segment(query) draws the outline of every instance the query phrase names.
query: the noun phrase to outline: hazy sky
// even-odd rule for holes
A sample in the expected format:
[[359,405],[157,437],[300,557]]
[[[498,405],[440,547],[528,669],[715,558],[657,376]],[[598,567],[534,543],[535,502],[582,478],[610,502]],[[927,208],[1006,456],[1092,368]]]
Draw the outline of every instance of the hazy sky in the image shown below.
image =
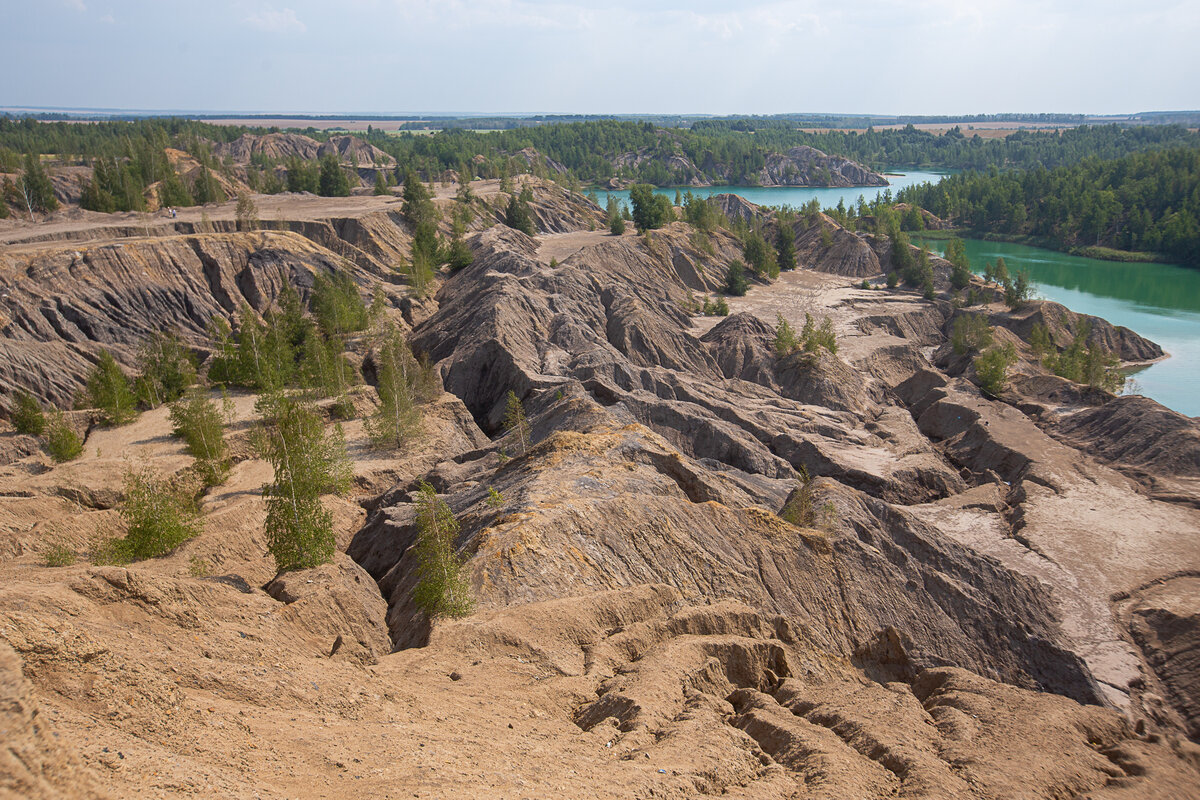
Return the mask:
[[1195,0],[781,0],[777,2],[696,0],[602,0],[578,4],[535,0],[201,0],[0,0],[0,45],[8,67],[0,73],[0,106],[324,112],[778,113],[783,112],[959,113],[1042,111],[1109,113],[1200,108],[1200,3]]

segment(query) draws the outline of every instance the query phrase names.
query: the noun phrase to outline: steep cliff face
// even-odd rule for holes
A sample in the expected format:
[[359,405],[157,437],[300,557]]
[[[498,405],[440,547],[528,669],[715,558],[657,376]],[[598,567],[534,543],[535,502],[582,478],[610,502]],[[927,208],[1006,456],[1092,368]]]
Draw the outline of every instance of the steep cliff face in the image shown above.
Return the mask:
[[340,268],[339,258],[296,234],[267,232],[252,234],[215,234],[50,248],[25,257],[6,256],[0,270],[0,350],[3,354],[0,379],[6,392],[21,386],[56,404],[68,405],[101,348],[109,349],[119,360],[131,365],[138,344],[151,333],[175,329],[188,343],[202,351],[208,344],[206,329],[212,317],[231,318],[244,301],[257,311],[266,311],[285,285],[293,285],[303,294],[311,287],[314,273]]

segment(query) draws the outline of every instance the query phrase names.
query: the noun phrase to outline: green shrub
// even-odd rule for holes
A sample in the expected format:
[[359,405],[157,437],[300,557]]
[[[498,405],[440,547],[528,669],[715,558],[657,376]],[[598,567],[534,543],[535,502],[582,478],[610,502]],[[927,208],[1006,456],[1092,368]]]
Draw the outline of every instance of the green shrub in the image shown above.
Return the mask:
[[887,275],[886,282],[887,288],[894,289],[899,285],[899,277],[898,273],[894,271],[890,271]]
[[414,602],[430,619],[444,616],[459,617],[469,614],[473,606],[469,584],[455,546],[455,539],[460,527],[450,508],[434,491],[428,483],[421,482],[417,498],[417,521],[418,535],[415,547],[418,581],[413,593]]
[[112,543],[115,555],[127,560],[140,560],[164,555],[200,533],[202,524],[193,498],[177,487],[168,479],[159,478],[147,469],[125,473],[124,496],[118,509],[127,528],[126,536]]
[[1072,381],[1085,384],[1112,392],[1120,390],[1125,381],[1125,375],[1119,370],[1120,360],[1116,355],[1103,348],[1100,344],[1088,342],[1092,326],[1086,321],[1082,321],[1079,326],[1071,344],[1060,353],[1052,353],[1043,358],[1043,364],[1057,375]]
[[407,344],[398,330],[388,326],[376,346],[375,361],[379,406],[365,424],[373,446],[380,449],[394,449],[401,446],[415,435],[421,424],[421,413],[417,406],[418,384],[421,379],[420,365],[413,357]]
[[270,462],[274,470],[274,480],[262,488],[267,506],[266,531],[269,549],[279,572],[314,567],[332,560],[336,548],[331,514],[321,506],[320,495],[327,493],[346,493],[352,484],[352,475],[340,426],[326,433],[322,417],[310,403],[297,398],[277,393],[262,397],[258,405],[264,423],[255,440],[259,455]]
[[802,329],[800,339],[804,350],[808,352],[816,352],[823,347],[832,354],[837,354],[838,347],[831,317],[825,316],[818,326],[812,315],[806,312],[805,324]]
[[729,266],[724,291],[727,295],[736,296],[743,296],[747,293],[749,286],[749,282],[745,274],[746,268],[743,262],[739,260],[732,262]]
[[82,454],[83,444],[82,440],[72,427],[68,424],[62,412],[55,410],[48,415],[45,434],[46,438],[46,449],[55,462],[62,463],[76,459]]
[[506,432],[515,436],[520,445],[522,455],[526,454],[529,443],[530,430],[521,401],[515,393],[510,390],[507,395],[504,425]]
[[800,348],[801,343],[794,330],[781,314],[777,314],[777,324],[775,333],[774,346],[775,352],[778,357],[783,357]]
[[1022,307],[1032,296],[1032,289],[1031,280],[1026,270],[1018,270],[1015,276],[1003,282],[1005,303],[1011,310],[1016,310]]
[[196,381],[196,369],[192,354],[176,334],[168,332],[153,334],[144,341],[139,351],[137,363],[140,374],[134,385],[137,401],[146,407],[154,408],[177,399]]
[[994,347],[982,353],[975,358],[974,365],[981,389],[985,395],[994,398],[998,397],[1004,390],[1007,384],[1007,372],[1009,367],[1016,362],[1016,351],[1011,342],[1002,347]]
[[489,487],[486,501],[488,506],[494,508],[502,507],[504,500],[500,492],[493,487]]
[[44,432],[46,424],[45,414],[37,400],[29,391],[19,389],[14,393],[10,415],[11,422],[18,433],[38,436]]
[[964,314],[954,319],[952,326],[950,340],[955,353],[961,355],[973,352],[980,352],[991,345],[993,339],[991,328],[988,324],[986,318],[978,314]]
[[324,332],[330,336],[364,330],[368,324],[368,312],[357,286],[347,271],[337,270],[328,275],[319,273],[315,277],[309,304],[311,311]]
[[43,554],[43,565],[47,567],[62,567],[69,566],[75,563],[76,559],[76,554],[74,550],[66,545],[61,543],[50,546]]
[[1055,351],[1055,344],[1048,328],[1045,324],[1039,322],[1033,325],[1030,335],[1030,345],[1032,353],[1036,358],[1040,358]]
[[108,350],[101,350],[98,361],[89,374],[86,385],[87,399],[91,407],[100,409],[103,413],[105,422],[110,425],[120,425],[131,421],[137,415],[135,400],[128,379]]
[[174,434],[183,440],[192,456],[196,459],[195,468],[206,486],[214,486],[224,482],[229,470],[229,463],[224,435],[224,422],[216,404],[200,389],[193,389],[170,406],[170,416]]

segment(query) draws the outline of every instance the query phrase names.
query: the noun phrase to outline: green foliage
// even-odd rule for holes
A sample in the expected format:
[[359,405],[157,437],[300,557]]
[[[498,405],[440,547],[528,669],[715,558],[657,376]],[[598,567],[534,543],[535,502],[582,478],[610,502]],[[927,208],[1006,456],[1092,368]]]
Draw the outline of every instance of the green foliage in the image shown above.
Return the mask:
[[100,409],[103,413],[105,422],[110,425],[121,425],[130,421],[137,416],[135,398],[127,378],[108,350],[101,350],[98,361],[89,374],[86,385],[86,396],[91,407]]
[[664,226],[674,219],[674,212],[669,199],[665,195],[655,194],[652,185],[642,183],[631,186],[629,190],[629,196],[632,207],[632,216],[635,224],[640,231],[645,231],[660,228]]
[[625,231],[625,221],[622,215],[621,205],[618,199],[614,196],[610,195],[607,202],[607,206],[606,210],[608,222],[608,226],[611,234],[617,236],[623,235]]
[[327,493],[346,493],[352,484],[352,475],[340,426],[328,432],[318,411],[307,400],[275,392],[260,399],[259,407],[264,422],[256,438],[257,453],[272,464],[275,479],[262,489],[267,505],[266,531],[269,549],[279,572],[315,567],[331,560],[336,549],[331,514],[321,506],[320,495]]
[[948,240],[945,257],[952,264],[951,285],[954,289],[963,289],[969,284],[971,275],[970,266],[963,241],[957,237]]
[[51,546],[43,553],[42,562],[44,566],[53,568],[69,566],[75,563],[76,559],[76,554],[74,550],[65,544],[60,543]]
[[801,342],[795,331],[781,314],[777,314],[777,323],[774,342],[774,348],[777,356],[783,357],[801,348]]
[[506,396],[506,411],[504,419],[504,428],[508,434],[515,436],[520,445],[522,455],[526,454],[529,445],[530,429],[520,398],[511,389]]
[[19,184],[23,198],[27,206],[40,213],[48,213],[57,209],[59,204],[55,197],[52,184],[37,156],[29,152],[24,159],[24,170]]
[[297,158],[293,158],[288,161],[286,176],[287,192],[305,192],[316,194],[320,188],[320,169],[316,163],[303,161]]
[[183,440],[190,454],[196,459],[195,468],[206,486],[214,486],[223,483],[229,472],[229,461],[224,434],[224,423],[221,412],[203,390],[194,388],[170,405],[170,418],[173,428],[173,434]]
[[1044,323],[1038,322],[1033,325],[1030,335],[1030,346],[1034,357],[1040,359],[1047,354],[1055,352],[1055,345],[1051,334],[1048,328]]
[[422,481],[417,492],[417,540],[415,546],[418,580],[413,592],[413,603],[431,619],[442,617],[461,617],[469,614],[473,606],[468,578],[455,548],[455,540],[460,528],[450,508],[434,491],[428,483]]
[[1119,368],[1120,359],[1097,342],[1089,342],[1091,327],[1089,322],[1081,321],[1071,344],[1060,353],[1051,353],[1045,356],[1043,364],[1057,375],[1072,381],[1085,384],[1112,392],[1119,391],[1125,382],[1125,377]]
[[222,203],[227,199],[223,190],[210,169],[206,166],[202,166],[194,181],[191,193],[197,204],[203,205],[211,203]]
[[374,184],[373,195],[378,196],[390,196],[392,193],[386,179],[383,171],[377,171]]
[[816,508],[813,483],[806,468],[800,467],[800,486],[793,493],[779,514],[780,518],[797,527],[827,531],[832,531],[837,521],[836,509],[831,502],[825,503],[820,509]]
[[173,208],[190,206],[194,204],[194,199],[174,169],[167,169],[158,187],[159,208]]
[[778,277],[779,268],[775,251],[758,230],[749,231],[744,239],[743,248],[744,256],[748,266],[757,274],[773,279]]
[[797,259],[792,225],[780,220],[775,242],[778,268],[784,271],[795,269],[797,265]]
[[452,237],[447,252],[447,260],[452,272],[456,272],[469,266],[474,262],[474,254],[462,237],[461,233],[457,232]]
[[261,225],[258,216],[258,209],[251,195],[246,192],[238,192],[235,210],[236,227],[240,231],[253,231]]
[[887,289],[895,289],[899,283],[899,274],[893,270],[888,272],[886,280]]
[[715,301],[706,295],[702,309],[702,313],[706,316],[728,316],[730,310],[727,302],[724,297],[718,296]]
[[39,436],[44,432],[46,424],[45,414],[36,398],[29,392],[23,389],[19,389],[14,393],[10,411],[10,419],[17,433]]
[[192,354],[175,332],[159,332],[146,338],[140,347],[137,359],[137,366],[140,374],[134,383],[135,394],[139,403],[148,408],[155,408],[180,397],[187,388],[196,382],[196,368]]
[[339,197],[350,196],[350,184],[348,176],[341,166],[338,157],[333,153],[328,153],[320,160],[320,169],[318,191],[320,195],[330,197]]
[[505,212],[505,224],[532,237],[536,235],[532,214],[529,207],[532,197],[532,191],[526,186],[520,193],[511,196]]
[[158,477],[148,469],[127,472],[124,479],[123,498],[119,507],[120,515],[127,528],[126,536],[111,543],[114,553],[119,561],[140,560],[164,555],[200,533],[202,524],[194,499],[168,479]]
[[805,317],[805,323],[802,329],[800,337],[802,346],[805,351],[815,353],[822,347],[832,354],[837,354],[838,346],[831,318],[826,315],[818,325],[812,315],[806,312]]
[[489,507],[494,508],[500,508],[504,503],[504,499],[500,492],[493,487],[489,487],[486,502]]
[[909,283],[917,285],[918,281],[908,279],[915,274],[914,272],[915,260],[912,254],[911,243],[907,234],[897,231],[892,239],[891,260],[891,265],[904,276]]
[[724,290],[725,294],[733,296],[744,296],[747,292],[749,288],[749,282],[745,272],[745,265],[741,260],[736,260],[729,265]]
[[1003,282],[1005,303],[1010,309],[1015,310],[1019,309],[1030,299],[1032,292],[1031,280],[1027,271],[1023,269],[1017,271],[1015,276]]
[[723,219],[715,200],[694,195],[689,191],[684,198],[683,212],[685,221],[703,233],[708,233],[719,226]]
[[1016,362],[1017,357],[1015,349],[1010,342],[1002,347],[994,346],[975,357],[974,365],[981,389],[986,396],[996,398],[1003,392],[1007,385],[1007,376],[1008,368]]
[[377,343],[374,359],[380,405],[365,425],[374,447],[381,449],[397,449],[411,439],[420,430],[421,416],[417,403],[420,369],[402,335],[393,327],[387,326]]
[[369,323],[367,310],[356,283],[347,271],[336,270],[331,273],[319,273],[315,276],[309,306],[320,328],[329,336],[365,330]]
[[83,444],[82,440],[65,418],[61,411],[55,410],[48,415],[45,433],[47,451],[55,462],[62,463],[76,459],[82,454]]
[[263,391],[272,391],[291,384],[296,378],[300,348],[310,324],[303,318],[298,296],[290,288],[281,295],[281,308],[268,311],[265,321],[260,322],[252,308],[244,302],[240,311],[236,335],[232,334],[223,319],[215,318],[210,324],[210,334],[215,341],[217,350],[209,369],[208,380],[218,383],[229,383]]
[[832,247],[833,243],[832,231],[828,225],[825,225],[822,221],[821,226],[820,237],[821,247],[827,250]]
[[993,336],[991,328],[982,314],[964,314],[955,318],[952,324],[950,340],[955,353],[961,355],[973,352],[980,352],[992,344]]
[[984,278],[989,282],[998,284],[1002,286],[1009,282],[1010,278],[1006,263],[1004,259],[1000,256],[994,264],[990,262],[985,263]]

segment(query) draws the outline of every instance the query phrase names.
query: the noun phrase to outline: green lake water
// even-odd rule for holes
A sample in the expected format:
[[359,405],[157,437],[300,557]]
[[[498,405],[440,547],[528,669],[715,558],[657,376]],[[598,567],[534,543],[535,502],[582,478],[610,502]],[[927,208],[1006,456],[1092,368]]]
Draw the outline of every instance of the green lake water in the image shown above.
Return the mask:
[[[1131,373],[1144,395],[1188,416],[1200,416],[1200,271],[1171,265],[1146,263],[1120,263],[1075,256],[1031,246],[965,239],[965,247],[973,270],[982,274],[985,263],[1003,257],[1010,273],[1022,268],[1030,272],[1036,296],[1062,304],[1075,311],[1094,315],[1124,326],[1159,344],[1172,357]],[[946,241],[928,240],[931,249],[943,253]]]
[[[677,190],[682,194],[690,191],[696,196],[705,197],[723,193],[736,194],[758,205],[800,207],[816,197],[824,208],[834,208],[841,200],[848,207],[853,206],[860,195],[868,202],[889,188],[893,196],[901,189],[916,184],[927,182],[935,183],[948,173],[944,171],[927,171],[909,170],[902,173],[888,173],[889,187],[820,188],[800,187],[743,187],[723,186],[701,187],[664,187],[656,189],[656,193],[663,194],[673,199]],[[628,206],[628,191],[610,191],[595,190],[601,207],[605,207],[610,194],[617,197]]]

